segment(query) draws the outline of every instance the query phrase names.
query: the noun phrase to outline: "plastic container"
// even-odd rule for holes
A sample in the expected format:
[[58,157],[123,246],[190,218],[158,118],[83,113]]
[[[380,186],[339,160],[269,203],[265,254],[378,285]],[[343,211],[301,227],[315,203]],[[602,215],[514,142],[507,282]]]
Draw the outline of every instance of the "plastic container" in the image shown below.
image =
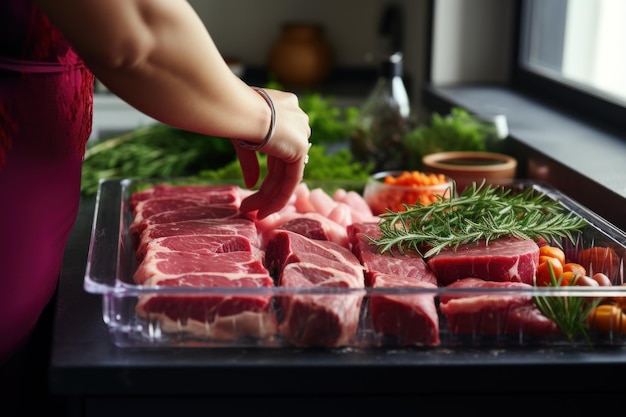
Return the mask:
[[[264,348],[359,348],[366,349],[411,347],[420,349],[475,348],[542,346],[573,346],[588,348],[604,345],[624,346],[626,338],[616,321],[607,332],[587,328],[588,338],[578,335],[567,337],[537,313],[534,303],[538,300],[584,305],[600,300],[626,301],[626,287],[622,287],[626,241],[626,234],[550,186],[530,181],[516,181],[508,185],[515,191],[530,187],[558,201],[567,210],[585,219],[588,225],[573,243],[563,242],[564,251],[570,259],[580,259],[585,250],[594,247],[613,253],[604,270],[612,282],[611,287],[490,287],[457,288],[432,285],[380,285],[376,287],[288,287],[272,286],[249,288],[180,286],[174,287],[136,285],[132,278],[137,266],[135,247],[130,231],[131,220],[130,195],[159,182],[130,180],[102,180],[98,191],[84,283],[87,292],[102,295],[103,319],[116,346],[135,348],[259,347]],[[314,305],[334,305],[336,314],[319,314]],[[161,307],[150,314],[140,314],[140,307],[148,302]],[[416,259],[399,255],[388,260],[406,265]],[[243,314],[233,317],[228,313],[243,306]],[[163,321],[164,307],[171,315],[170,319]],[[289,316],[292,311],[300,311],[299,316]],[[288,334],[302,336],[295,341]],[[471,312],[461,306],[472,306]]]

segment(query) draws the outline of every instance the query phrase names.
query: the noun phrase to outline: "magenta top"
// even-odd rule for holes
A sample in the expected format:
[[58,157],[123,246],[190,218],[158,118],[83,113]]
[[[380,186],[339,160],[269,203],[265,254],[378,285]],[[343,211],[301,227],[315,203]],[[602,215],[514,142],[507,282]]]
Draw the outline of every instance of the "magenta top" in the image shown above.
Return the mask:
[[0,336],[0,363],[24,342],[56,289],[66,243],[76,218],[80,199],[81,166],[86,143],[91,130],[93,103],[93,76],[60,33],[29,0],[5,0],[0,3]]

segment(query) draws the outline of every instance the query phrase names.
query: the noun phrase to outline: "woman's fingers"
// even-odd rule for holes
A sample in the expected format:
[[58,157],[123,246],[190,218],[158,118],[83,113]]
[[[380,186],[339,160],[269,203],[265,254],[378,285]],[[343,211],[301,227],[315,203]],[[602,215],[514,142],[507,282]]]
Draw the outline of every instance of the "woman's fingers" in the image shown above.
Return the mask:
[[258,182],[260,174],[260,169],[256,152],[238,146],[237,141],[233,140],[233,144],[235,148],[242,172],[245,186],[248,188],[253,188]]

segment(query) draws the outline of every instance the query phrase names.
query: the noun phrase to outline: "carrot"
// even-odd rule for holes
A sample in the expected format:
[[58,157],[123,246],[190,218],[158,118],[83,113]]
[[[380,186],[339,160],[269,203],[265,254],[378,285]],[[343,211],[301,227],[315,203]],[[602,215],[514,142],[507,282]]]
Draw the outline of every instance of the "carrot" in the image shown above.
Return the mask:
[[626,334],[626,316],[619,306],[611,304],[602,304],[593,309],[588,316],[588,325],[593,330],[603,334]]
[[[448,198],[450,194],[448,190],[450,181],[444,174],[426,173],[415,170],[413,171],[403,171],[398,175],[388,175],[383,180],[384,184],[402,187],[406,187],[406,190],[387,190],[380,193],[377,197],[378,202],[377,206],[384,207],[396,212],[404,210],[403,204],[407,204],[411,205],[416,204],[428,205],[438,201],[439,197]],[[381,213],[384,210],[374,210]]]

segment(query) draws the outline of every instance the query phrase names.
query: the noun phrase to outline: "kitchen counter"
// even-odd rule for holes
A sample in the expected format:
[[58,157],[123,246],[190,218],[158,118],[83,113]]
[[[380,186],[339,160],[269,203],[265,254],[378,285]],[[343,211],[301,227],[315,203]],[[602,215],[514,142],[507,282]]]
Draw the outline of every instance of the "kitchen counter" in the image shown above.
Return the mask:
[[598,412],[603,404],[613,406],[619,395],[624,395],[623,375],[626,371],[626,349],[621,347],[594,350],[537,348],[519,349],[375,349],[365,350],[343,349],[226,349],[222,348],[150,349],[117,348],[113,345],[102,317],[102,297],[85,292],[83,284],[95,202],[90,199],[81,201],[80,213],[69,242],[57,296],[51,362],[49,372],[51,389],[54,394],[69,399],[71,414],[76,416],[169,415],[245,415],[291,415],[297,410],[343,416],[348,406],[351,414],[388,412],[463,413],[473,409],[489,416],[489,409],[499,416],[503,407],[520,411]]

